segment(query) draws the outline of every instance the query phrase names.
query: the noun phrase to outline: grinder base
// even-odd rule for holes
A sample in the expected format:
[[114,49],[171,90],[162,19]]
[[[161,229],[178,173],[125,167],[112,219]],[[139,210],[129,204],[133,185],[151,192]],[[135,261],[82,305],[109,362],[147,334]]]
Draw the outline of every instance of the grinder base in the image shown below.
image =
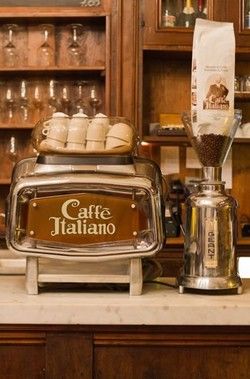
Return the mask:
[[229,277],[201,277],[185,276],[181,276],[178,281],[179,291],[181,294],[185,292],[185,290],[192,290],[205,292],[206,291],[212,294],[214,291],[217,295],[220,292],[232,294],[233,293],[242,294],[242,283],[240,277],[237,275]]

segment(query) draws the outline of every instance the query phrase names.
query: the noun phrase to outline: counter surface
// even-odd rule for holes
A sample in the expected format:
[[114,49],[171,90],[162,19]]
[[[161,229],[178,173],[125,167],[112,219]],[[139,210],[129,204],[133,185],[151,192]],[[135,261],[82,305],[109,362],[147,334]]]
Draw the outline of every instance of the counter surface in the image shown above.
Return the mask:
[[243,280],[244,292],[240,295],[215,295],[193,294],[189,293],[179,294],[177,289],[158,284],[143,284],[143,295],[130,297],[128,291],[113,291],[108,289],[104,291],[74,290],[43,290],[37,295],[27,295],[25,288],[25,277],[21,275],[0,275],[0,324],[33,324],[104,325],[211,325],[250,325],[250,280]]

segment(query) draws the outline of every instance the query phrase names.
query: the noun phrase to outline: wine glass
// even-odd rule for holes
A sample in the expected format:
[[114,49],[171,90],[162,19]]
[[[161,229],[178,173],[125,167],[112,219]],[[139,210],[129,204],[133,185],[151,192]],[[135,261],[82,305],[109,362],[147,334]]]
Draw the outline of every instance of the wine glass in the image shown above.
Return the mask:
[[18,156],[19,150],[17,138],[13,135],[12,135],[9,139],[6,146],[6,154],[7,158],[11,161],[12,165],[12,169],[13,168],[18,160]]
[[95,116],[97,111],[97,109],[102,103],[101,99],[97,97],[97,93],[96,88],[97,87],[93,86],[90,92],[90,97],[89,102],[92,109],[93,116]]
[[29,103],[27,93],[27,82],[26,80],[22,80],[21,82],[20,89],[20,99],[19,97],[20,110],[21,122],[27,123],[28,121],[28,113]]
[[62,113],[63,112],[68,115],[70,114],[71,103],[70,96],[70,87],[68,83],[64,83],[62,86],[61,93],[61,98],[60,100]]
[[4,120],[7,124],[14,125],[15,123],[15,115],[16,105],[16,101],[12,87],[9,84],[6,89],[4,100],[5,115]]
[[51,80],[49,81],[48,96],[48,103],[47,116],[51,116],[57,111],[58,107],[58,100],[56,96],[56,82],[55,80]]
[[78,37],[81,30],[82,26],[81,24],[71,24],[70,26],[72,33],[72,40],[70,44],[67,49],[68,51],[68,55],[69,65],[72,66],[80,66],[82,62],[82,52]]
[[41,117],[43,109],[43,105],[42,90],[40,84],[41,83],[35,83],[33,95],[32,101],[33,107],[33,119],[35,122],[41,119]]
[[41,66],[46,67],[55,65],[54,64],[54,50],[49,43],[49,31],[51,30],[52,26],[48,24],[43,24],[41,26],[43,33],[43,42],[40,47],[39,45],[37,57],[38,61],[38,65]]
[[16,47],[13,42],[13,33],[17,26],[16,24],[6,24],[5,27],[7,29],[8,35],[8,41],[6,45],[5,45],[3,49],[4,61],[4,65],[8,67],[15,67],[17,62],[17,51]]
[[87,107],[87,105],[84,99],[84,88],[87,84],[89,82],[85,81],[80,81],[76,83],[77,87],[77,96],[75,102],[76,113],[84,113],[84,112]]

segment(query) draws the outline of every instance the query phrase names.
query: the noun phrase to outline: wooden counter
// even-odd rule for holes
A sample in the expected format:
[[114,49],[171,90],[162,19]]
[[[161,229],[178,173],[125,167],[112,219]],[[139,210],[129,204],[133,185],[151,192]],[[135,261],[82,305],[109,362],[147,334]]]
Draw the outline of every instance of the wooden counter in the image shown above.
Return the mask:
[[26,295],[24,276],[1,275],[0,283],[0,378],[37,379],[35,378],[62,379],[94,378],[99,379],[177,379],[181,378],[194,379],[215,379],[223,377],[229,379],[249,379],[250,359],[250,280],[244,280],[244,293],[240,295],[215,296],[207,295],[187,294],[179,295],[177,289],[157,284],[145,284],[143,290],[143,296],[129,297],[128,291],[116,290],[110,288],[100,291],[78,289],[64,290],[41,290],[40,295]]

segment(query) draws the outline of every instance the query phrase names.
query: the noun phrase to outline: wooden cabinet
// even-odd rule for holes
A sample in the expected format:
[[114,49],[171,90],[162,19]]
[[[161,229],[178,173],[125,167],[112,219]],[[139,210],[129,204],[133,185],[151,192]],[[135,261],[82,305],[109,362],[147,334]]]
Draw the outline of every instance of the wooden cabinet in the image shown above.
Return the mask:
[[249,327],[232,327],[158,326],[62,326],[7,326],[1,325],[0,330],[0,378],[51,379],[63,378],[68,379],[136,379],[166,379],[178,379],[182,377],[189,379],[200,377],[204,379],[218,379],[222,377],[229,379],[245,379],[249,378],[250,356],[250,332]]
[[[141,21],[141,43],[139,47],[139,67],[141,68],[139,78],[139,97],[138,118],[140,126],[140,133],[142,140],[148,143],[148,154],[161,165],[162,148],[166,146],[176,146],[179,162],[179,171],[177,175],[184,183],[188,177],[199,177],[200,172],[197,168],[187,167],[187,149],[190,145],[186,135],[160,136],[154,133],[154,125],[160,122],[160,115],[169,114],[175,114],[179,115],[184,111],[190,109],[191,100],[190,95],[191,68],[193,29],[178,26],[170,27],[162,27],[162,16],[164,7],[169,4],[171,11],[171,1],[155,1],[153,5],[149,0],[143,0],[140,4],[139,17]],[[247,7],[248,2],[239,0],[209,0],[205,2],[201,2],[207,6],[207,18],[216,21],[227,21],[234,22],[236,41],[236,75],[244,81],[250,73],[249,54],[250,30],[245,21],[249,11]],[[230,191],[237,200],[239,204],[238,216],[239,220],[238,233],[238,254],[248,255],[248,247],[250,243],[250,236],[242,236],[242,227],[250,221],[250,204],[248,200],[248,189],[246,185],[250,174],[249,167],[249,138],[236,138],[232,148],[232,187]],[[243,123],[250,122],[250,96],[246,88],[241,88],[235,95],[235,107],[243,110]],[[167,242],[167,246],[182,248],[181,238],[174,238]],[[190,2],[196,7],[197,1]],[[179,2],[174,2],[178,8]]]

